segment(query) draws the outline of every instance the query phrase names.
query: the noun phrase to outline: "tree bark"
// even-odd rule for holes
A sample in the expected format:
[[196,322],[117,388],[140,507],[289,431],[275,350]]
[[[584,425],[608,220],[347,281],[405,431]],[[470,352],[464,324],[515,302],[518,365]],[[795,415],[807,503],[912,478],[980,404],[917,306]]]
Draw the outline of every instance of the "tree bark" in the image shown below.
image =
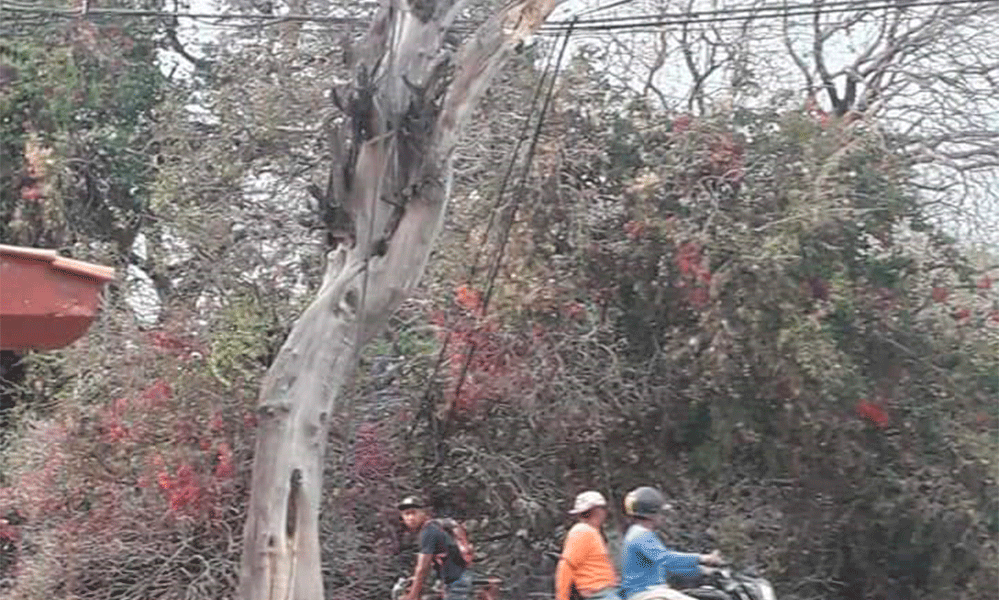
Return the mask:
[[319,600],[323,597],[318,530],[325,446],[330,423],[343,389],[355,369],[361,347],[378,332],[419,281],[441,226],[449,194],[451,156],[463,124],[512,49],[535,31],[561,0],[512,0],[487,21],[453,54],[446,49],[444,34],[461,7],[444,0],[384,0],[359,50],[355,82],[338,101],[348,114],[351,132],[337,130],[330,140],[347,140],[340,165],[335,165],[325,196],[328,216],[345,229],[339,245],[330,255],[321,290],[294,326],[262,383],[258,430],[240,576],[240,598],[247,600]]

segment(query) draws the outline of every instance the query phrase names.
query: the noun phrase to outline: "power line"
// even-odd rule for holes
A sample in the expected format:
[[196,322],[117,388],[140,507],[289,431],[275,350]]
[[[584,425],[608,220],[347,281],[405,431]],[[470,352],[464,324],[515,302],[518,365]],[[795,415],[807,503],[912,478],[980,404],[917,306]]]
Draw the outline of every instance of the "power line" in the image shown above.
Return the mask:
[[[481,252],[485,246],[503,201],[504,194],[518,158],[521,145],[526,140],[538,102],[541,98],[545,83],[549,82],[549,91],[543,103],[543,109],[538,119],[534,136],[525,161],[525,169],[529,168],[543,119],[554,89],[554,84],[571,31],[563,35],[563,46],[556,59],[555,50],[549,53],[544,70],[535,87],[526,117],[519,133],[515,146],[510,153],[506,170],[502,178],[493,209],[482,237],[474,255],[468,273],[468,279],[470,286],[477,272]],[[432,401],[432,386],[444,361],[446,352],[454,335],[454,330],[449,329],[440,349],[423,395],[422,406],[407,434],[407,438],[411,436],[418,420],[426,413],[434,436],[438,438],[438,424],[433,414]],[[472,340],[466,350],[460,373],[457,380],[454,395],[456,399],[460,393],[473,357],[478,348],[477,342]],[[486,315],[498,269],[491,268],[488,277],[488,292],[480,301],[478,306],[480,318]],[[503,243],[494,260],[495,265],[499,265],[503,258],[504,248],[514,221],[510,218],[502,235]]]
[[[763,13],[801,10],[820,11],[830,8],[845,6],[851,6],[861,10],[867,4],[880,3],[885,0],[835,0],[827,2],[819,0],[814,2],[792,3],[784,2],[769,4],[760,4],[748,7],[729,7],[706,10],[690,10],[683,12],[664,12],[613,16],[588,19],[579,18],[578,25],[588,25],[598,23],[608,23],[635,20],[664,19],[694,19],[710,16],[747,14],[749,16],[757,16]],[[579,16],[605,10],[632,3],[637,0],[619,0],[610,4],[581,12]],[[562,25],[563,21],[549,21],[550,25]]]
[[131,9],[91,7],[85,10],[63,9],[48,7],[38,7],[0,0],[0,11],[35,15],[45,17],[77,19],[92,19],[96,17],[151,18],[188,18],[196,20],[235,21],[262,21],[259,25],[266,26],[292,22],[304,22],[340,25],[352,25],[366,24],[368,20],[355,17],[312,15],[292,13],[281,15],[272,15],[245,13],[217,12],[177,12],[147,9]]
[[[519,207],[524,195],[527,178],[530,173],[537,144],[540,137],[550,103],[554,95],[555,85],[569,40],[572,34],[573,26],[572,21],[563,36],[563,41],[554,65],[548,88],[541,107],[538,119],[524,159],[517,192],[509,212],[492,267],[488,275],[487,287],[480,303],[480,317],[485,316],[494,291],[496,282],[503,260]],[[478,348],[474,341],[469,347],[454,393],[456,401],[460,393],[473,357]],[[540,90],[542,81],[538,83]]]
[[[975,4],[996,5],[994,0],[917,0],[902,4],[892,0],[835,0],[830,2],[788,3],[760,5],[755,7],[739,8],[735,7],[710,10],[608,17],[589,19],[578,19],[573,31],[591,33],[598,32],[637,31],[674,25],[691,25],[783,17],[824,15],[858,11],[903,10],[920,7],[940,7]],[[217,21],[209,25],[245,27],[222,21],[255,21],[257,26],[270,26],[291,22],[357,26],[368,24],[368,18],[300,14],[270,15],[239,13],[174,12],[140,9],[103,8],[97,7],[81,10],[38,7],[7,1],[0,1],[0,11],[33,15],[41,17],[68,18],[122,17],[127,18],[185,18]],[[562,35],[570,25],[570,19],[546,22],[539,31],[544,35]],[[620,6],[636,0],[619,0],[610,4],[580,12],[586,15]],[[457,21],[454,30],[470,31],[478,25],[472,21]]]
[[544,70],[536,85],[526,117],[519,132],[516,142],[510,153],[505,171],[501,179],[493,209],[490,213],[485,229],[477,246],[468,273],[470,284],[478,272],[480,255],[486,246],[497,215],[503,202],[509,181],[520,153],[520,149],[527,136],[537,104],[541,97],[542,90],[551,70],[555,56],[555,52],[550,52]]
[[618,0],[606,5],[602,5],[589,9],[583,10],[576,15],[578,18],[583,16],[610,9],[635,2],[637,0]]
[[[605,32],[665,27],[671,25],[686,25],[792,17],[837,14],[851,12],[889,10],[906,10],[919,7],[942,7],[962,5],[985,4],[996,6],[995,0],[915,0],[902,5],[894,0],[866,0],[862,2],[836,2],[822,8],[812,5],[760,8],[753,11],[742,9],[707,11],[687,15],[681,14],[667,16],[645,15],[633,17],[612,17],[604,19],[594,19],[577,25],[575,30],[592,32],[597,31]],[[560,33],[566,30],[560,21],[542,26],[542,33]]]
[[[276,23],[291,22],[310,22],[354,25],[368,23],[367,19],[348,16],[330,16],[295,13],[273,15],[250,13],[161,11],[163,10],[91,7],[84,10],[34,6],[6,0],[0,2],[0,10],[15,12],[41,14],[51,16],[76,18],[92,16],[160,17],[226,20],[264,21]],[[544,25],[566,27],[574,19],[578,26],[627,21],[671,20],[678,19],[700,19],[705,17],[744,14],[755,16],[765,13],[808,10],[809,14],[829,12],[838,7],[851,7],[858,10],[866,9],[869,4],[884,4],[886,0],[836,0],[829,2],[813,2],[790,4],[786,2],[760,5],[753,7],[738,7],[670,13],[666,12],[587,19],[578,18],[583,15],[633,2],[636,0],[621,0],[608,5],[583,11],[572,19],[547,21]],[[934,4],[957,4],[973,2],[985,2],[989,0],[935,0]],[[901,8],[913,6],[913,2],[905,4],[892,3],[890,7]],[[474,21],[458,20],[458,24],[465,26],[476,25]]]
[[[485,248],[491,231],[502,206],[509,181],[520,153],[521,146],[527,138],[537,106],[546,82],[550,81],[550,90],[558,72],[563,53],[559,53],[559,63],[556,62],[556,52],[551,50],[541,76],[537,82],[526,117],[519,132],[517,141],[509,156],[508,164],[500,183],[495,202],[480,242],[473,257],[468,276],[470,286],[478,270],[481,251]],[[472,340],[467,348],[454,393],[456,399],[460,393],[473,357],[478,348],[477,340]],[[496,276],[495,270],[491,267],[488,274],[487,293],[480,301],[478,306],[480,318],[486,315]],[[512,218],[508,223],[502,236],[505,244],[513,223]],[[505,251],[501,249],[497,253],[494,263],[499,264]],[[446,347],[454,331],[449,330],[444,346]],[[539,124],[544,118],[544,112],[538,118]],[[568,32],[564,37],[564,46],[569,37]],[[526,164],[530,165],[530,157],[526,159]],[[532,142],[532,148],[536,137]]]

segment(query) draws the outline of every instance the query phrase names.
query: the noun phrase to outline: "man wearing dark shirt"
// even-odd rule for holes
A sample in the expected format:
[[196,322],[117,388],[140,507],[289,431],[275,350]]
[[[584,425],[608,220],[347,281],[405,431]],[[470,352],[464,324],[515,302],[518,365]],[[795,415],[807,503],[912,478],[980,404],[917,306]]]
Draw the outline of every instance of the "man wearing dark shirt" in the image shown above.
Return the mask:
[[407,593],[401,600],[419,600],[423,582],[432,563],[438,577],[445,585],[444,600],[468,600],[471,584],[471,575],[466,568],[467,566],[455,541],[438,523],[432,520],[425,504],[413,496],[402,499],[398,506],[403,522],[410,531],[420,531],[419,549],[411,587]]

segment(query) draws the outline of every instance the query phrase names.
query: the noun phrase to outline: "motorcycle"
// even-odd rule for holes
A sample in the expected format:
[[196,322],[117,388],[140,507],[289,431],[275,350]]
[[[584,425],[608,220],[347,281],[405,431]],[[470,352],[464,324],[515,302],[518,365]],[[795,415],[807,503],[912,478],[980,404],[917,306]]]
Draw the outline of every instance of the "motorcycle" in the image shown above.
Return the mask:
[[702,579],[702,584],[696,587],[677,590],[697,600],[777,600],[772,585],[767,579],[745,572],[735,571],[729,567],[718,567],[710,570]]
[[[495,577],[487,577],[473,576],[471,583],[473,600],[498,600],[501,581]],[[398,600],[404,596],[409,589],[413,579],[405,576],[397,579],[391,589],[390,600]],[[432,588],[421,595],[421,600],[441,600],[444,596],[442,584],[438,581]]]
[[[772,584],[766,579],[747,571],[738,571],[729,566],[709,568],[705,575],[701,576],[696,584],[688,582],[672,581],[672,588],[696,600],[777,600]],[[473,577],[474,599],[479,600],[498,600],[500,579]],[[401,577],[392,588],[391,600],[399,600],[407,591],[412,579],[408,577]],[[423,596],[422,600],[441,600],[443,590],[438,585]],[[554,573],[554,566],[558,561],[558,553],[544,553],[543,559]],[[550,577],[547,589],[551,590],[552,581]],[[546,597],[551,597],[551,591],[542,594]],[[532,597],[540,595],[529,593]]]

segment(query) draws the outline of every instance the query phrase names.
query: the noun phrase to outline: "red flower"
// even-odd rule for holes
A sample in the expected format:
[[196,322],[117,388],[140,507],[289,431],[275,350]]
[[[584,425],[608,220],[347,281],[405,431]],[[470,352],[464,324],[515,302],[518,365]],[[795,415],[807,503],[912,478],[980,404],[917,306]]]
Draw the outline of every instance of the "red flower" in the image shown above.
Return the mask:
[[481,300],[480,293],[475,289],[467,285],[463,284],[456,289],[456,302],[462,307],[468,311],[476,310],[480,305]]
[[215,412],[212,416],[209,423],[209,427],[210,431],[214,433],[218,433],[223,431],[225,427],[225,423],[222,416],[219,412]]
[[969,318],[971,313],[968,308],[962,308],[955,311],[952,315],[953,319],[957,321],[965,320]]
[[931,292],[931,296],[934,301],[938,303],[944,303],[947,299],[949,295],[949,291],[948,288],[942,287],[934,287]]
[[564,310],[564,314],[571,319],[582,319],[585,315],[585,308],[579,302],[572,302],[565,305]]
[[682,133],[690,128],[693,120],[691,116],[687,114],[683,114],[675,118],[673,122],[672,127],[673,131],[677,133]]
[[682,275],[689,276],[695,276],[699,270],[701,257],[701,248],[695,243],[691,242],[687,242],[680,245],[676,256],[676,262]]
[[878,405],[861,399],[856,406],[856,411],[859,417],[871,421],[874,425],[880,429],[888,427],[889,419],[885,409]]
[[977,282],[977,287],[982,290],[990,289],[992,285],[992,279],[987,275],[983,275]]
[[31,185],[27,185],[21,188],[20,193],[22,199],[27,200],[39,200],[42,196],[40,188],[36,183]]
[[696,308],[704,308],[709,302],[709,293],[707,289],[699,286],[691,289],[687,295],[688,301]]
[[255,414],[249,412],[244,414],[243,418],[243,422],[244,428],[250,430],[255,428],[257,424],[257,419]]
[[743,178],[743,149],[729,132],[719,136],[711,142],[709,161],[713,167],[713,171],[731,181],[738,182]]
[[646,225],[643,221],[630,220],[624,224],[623,228],[628,237],[633,240],[640,238],[645,233]]
[[6,519],[0,519],[0,540],[6,540],[13,543],[20,542],[21,532],[16,526],[10,525]]
[[191,340],[184,340],[173,334],[160,330],[149,332],[148,337],[153,347],[160,351],[171,354],[178,357],[188,357],[196,351],[201,351],[195,341]]
[[168,383],[161,379],[157,379],[154,383],[141,394],[142,399],[156,405],[172,396],[172,389]]
[[121,424],[121,423],[116,417],[113,421],[105,425],[106,429],[104,433],[104,441],[113,444],[129,437],[130,432],[128,428]]
[[220,478],[227,478],[232,476],[234,472],[234,469],[232,461],[232,451],[228,443],[223,442],[219,444],[217,454],[218,461],[215,470],[215,475]]

